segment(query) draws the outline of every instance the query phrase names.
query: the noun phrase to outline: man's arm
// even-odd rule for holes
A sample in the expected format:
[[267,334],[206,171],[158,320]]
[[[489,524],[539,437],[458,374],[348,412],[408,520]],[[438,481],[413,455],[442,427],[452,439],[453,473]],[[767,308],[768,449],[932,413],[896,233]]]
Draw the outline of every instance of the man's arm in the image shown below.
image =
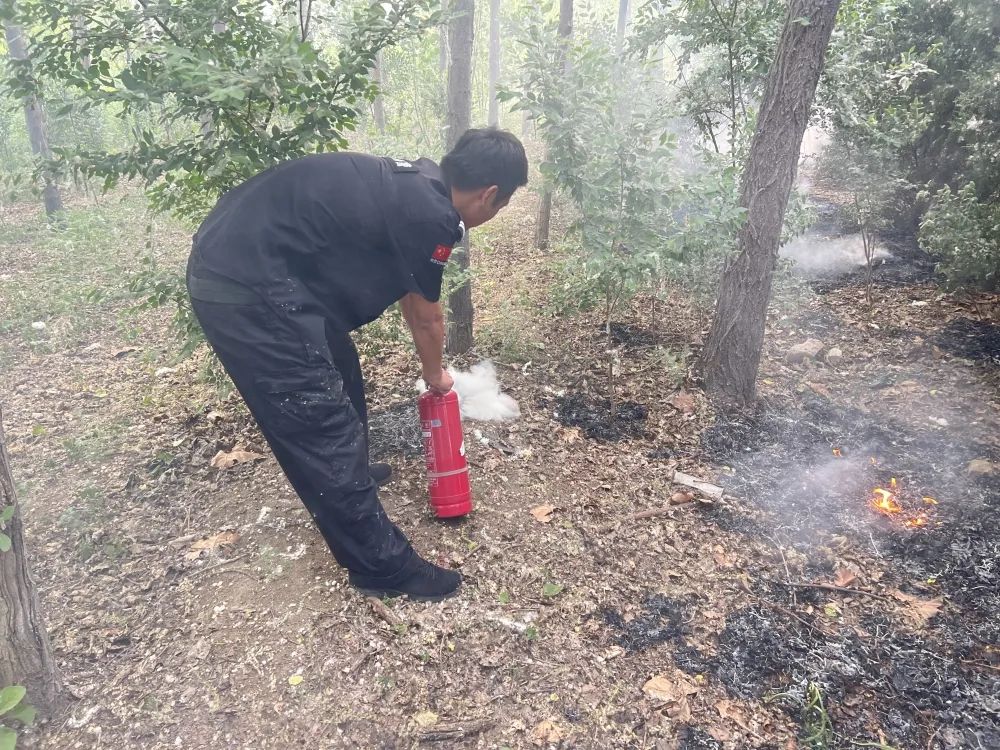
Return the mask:
[[422,367],[423,378],[430,390],[442,394],[451,390],[453,383],[451,376],[443,368],[442,358],[445,332],[443,311],[440,302],[430,302],[417,293],[409,293],[400,300],[400,308],[411,333]]

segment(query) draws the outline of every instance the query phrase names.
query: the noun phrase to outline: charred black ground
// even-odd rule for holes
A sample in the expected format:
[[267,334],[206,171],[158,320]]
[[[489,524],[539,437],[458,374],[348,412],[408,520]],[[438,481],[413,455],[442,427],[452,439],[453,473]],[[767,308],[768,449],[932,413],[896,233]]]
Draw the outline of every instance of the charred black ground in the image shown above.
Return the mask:
[[551,410],[559,423],[569,427],[579,427],[588,438],[608,442],[617,442],[627,439],[644,437],[646,433],[645,422],[649,412],[646,406],[633,401],[612,402],[608,399],[580,393],[571,393],[539,402],[541,406]]
[[1000,326],[987,321],[975,320],[964,317],[960,317],[949,322],[935,338],[935,343],[942,349],[961,357],[977,362],[991,363],[996,366],[1000,366]]

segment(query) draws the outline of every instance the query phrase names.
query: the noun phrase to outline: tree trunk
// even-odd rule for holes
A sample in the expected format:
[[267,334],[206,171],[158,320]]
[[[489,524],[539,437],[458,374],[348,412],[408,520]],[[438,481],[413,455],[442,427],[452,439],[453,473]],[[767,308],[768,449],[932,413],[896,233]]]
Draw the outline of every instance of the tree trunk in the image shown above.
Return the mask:
[[381,50],[376,53],[375,63],[372,69],[372,78],[379,90],[373,102],[373,116],[377,132],[381,135],[385,135],[386,127],[384,100],[382,89],[385,80],[385,76],[383,58],[383,54]]
[[629,18],[629,0],[619,0],[619,5],[616,34],[616,57],[620,65],[624,46],[625,34]]
[[493,127],[499,126],[499,104],[496,97],[498,81],[500,76],[501,65],[500,22],[500,0],[490,0],[489,74],[488,79],[488,124]]
[[[32,151],[38,157],[43,160],[51,159],[52,153],[49,145],[47,129],[41,102],[36,95],[28,95],[23,102],[25,119]],[[51,172],[46,169],[43,173],[43,200],[46,213],[50,217],[63,211],[63,206],[58,187]],[[22,29],[11,22],[5,22],[5,31],[9,55],[12,60],[23,61],[28,59],[27,51]],[[9,11],[12,4],[4,1],[0,6]]]
[[[471,118],[471,97],[472,58],[474,35],[474,0],[453,0],[448,4],[452,15],[449,24],[449,41],[450,64],[448,72],[446,144],[449,150],[470,126]],[[468,351],[473,346],[473,314],[471,281],[466,281],[449,295],[449,311],[446,349],[449,354],[459,354]],[[470,249],[468,232],[462,241],[462,252],[457,254],[456,261],[460,270],[465,273],[470,265]]]
[[[552,198],[550,189],[546,186],[542,191],[536,224],[536,232],[535,243],[537,248],[543,250],[548,249],[551,216]],[[563,39],[568,41],[572,36],[573,16],[573,0],[560,0],[560,12],[558,30],[558,35]],[[568,54],[566,60],[564,64],[568,65]]]
[[741,206],[747,210],[746,221],[738,233],[736,250],[726,263],[721,282],[717,308],[701,362],[708,394],[729,405],[747,405],[753,401],[781,229],[790,191],[795,179],[800,148],[840,0],[791,0],[773,63],[770,70],[741,186]]
[[15,513],[3,531],[11,540],[11,549],[7,552],[0,552],[0,688],[10,685],[23,685],[28,691],[27,700],[49,716],[58,710],[63,698],[61,679],[51,654],[48,638],[44,626],[36,589],[29,572],[21,522],[17,508],[14,485],[5,444],[1,412],[0,415],[0,509],[10,506],[15,507]]

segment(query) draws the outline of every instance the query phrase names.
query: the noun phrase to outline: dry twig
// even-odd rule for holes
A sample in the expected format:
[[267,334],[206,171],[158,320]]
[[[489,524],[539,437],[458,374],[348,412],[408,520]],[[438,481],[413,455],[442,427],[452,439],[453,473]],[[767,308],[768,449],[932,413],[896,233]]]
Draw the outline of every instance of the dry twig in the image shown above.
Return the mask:
[[458,722],[450,724],[440,724],[422,731],[417,739],[421,742],[431,742],[461,739],[467,736],[485,731],[493,725],[493,721],[489,719],[478,719],[465,722]]

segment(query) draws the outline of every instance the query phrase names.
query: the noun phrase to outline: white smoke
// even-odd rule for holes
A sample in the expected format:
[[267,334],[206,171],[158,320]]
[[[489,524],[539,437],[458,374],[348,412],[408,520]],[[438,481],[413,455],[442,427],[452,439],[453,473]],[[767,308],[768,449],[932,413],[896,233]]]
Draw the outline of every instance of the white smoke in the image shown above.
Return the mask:
[[[486,360],[475,365],[467,372],[459,371],[449,367],[448,371],[454,380],[454,390],[458,394],[462,418],[477,421],[508,421],[520,417],[520,410],[516,401],[510,396],[501,392],[493,363]],[[421,379],[416,382],[417,392],[426,391],[426,383]]]

